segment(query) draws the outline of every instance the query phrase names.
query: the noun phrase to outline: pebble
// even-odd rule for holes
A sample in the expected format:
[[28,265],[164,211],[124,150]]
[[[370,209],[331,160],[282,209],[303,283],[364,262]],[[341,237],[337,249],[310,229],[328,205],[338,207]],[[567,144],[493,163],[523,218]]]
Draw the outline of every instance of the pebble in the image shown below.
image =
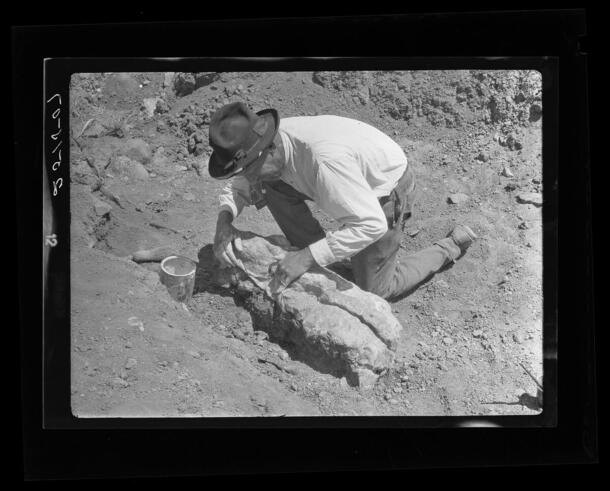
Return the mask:
[[394,393],[402,393],[402,391],[403,391],[401,387],[394,387],[393,390]]
[[473,333],[473,337],[478,338],[482,336],[482,330],[475,330]]
[[390,404],[397,404],[399,401],[395,399],[391,398],[392,399],[389,399]]
[[514,177],[514,175],[511,171],[506,165],[503,169],[502,174],[505,177]]
[[463,193],[456,193],[451,195],[450,195],[447,200],[450,204],[460,204],[466,202],[469,198],[469,196]]
[[200,358],[200,353],[196,351],[186,351],[188,352],[186,353],[195,358]]
[[489,159],[489,155],[487,152],[483,151],[481,151],[477,157],[477,160],[479,160],[483,162],[487,162]]
[[539,193],[522,193],[516,196],[517,201],[522,204],[532,204],[536,206],[542,206],[543,202],[542,199],[542,195]]
[[453,340],[451,338],[447,337],[443,338],[443,340],[444,344],[448,345],[453,344]]
[[298,388],[296,384],[294,383],[293,382],[290,386],[290,389],[294,391],[297,391]]
[[520,344],[523,342],[522,335],[521,337],[518,333],[514,333],[512,337],[513,337],[513,341],[518,344]]
[[133,358],[129,358],[126,363],[125,368],[125,369],[129,370],[135,368],[137,365],[137,360]]
[[525,230],[529,228],[528,224],[525,222],[523,222],[519,224],[518,228],[522,230]]
[[103,216],[107,214],[112,210],[112,206],[106,203],[99,201],[94,205],[94,207],[95,213],[99,216]]
[[195,197],[192,193],[188,192],[187,192],[183,194],[183,199],[187,201],[195,201]]

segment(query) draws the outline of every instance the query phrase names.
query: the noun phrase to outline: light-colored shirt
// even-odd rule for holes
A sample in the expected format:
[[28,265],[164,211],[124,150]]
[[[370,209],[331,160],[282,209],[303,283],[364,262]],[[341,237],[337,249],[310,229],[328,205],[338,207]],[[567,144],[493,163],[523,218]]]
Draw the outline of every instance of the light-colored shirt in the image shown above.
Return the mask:
[[[286,162],[280,178],[298,191],[313,199],[321,210],[340,223],[341,227],[335,231],[326,233],[326,237],[308,246],[314,259],[319,265],[324,266],[350,257],[382,237],[387,231],[387,221],[378,199],[390,194],[407,167],[407,158],[398,144],[381,131],[363,122],[338,116],[322,115],[307,117],[289,117],[280,120],[279,134],[282,140]],[[243,177],[239,176],[232,179],[220,195],[220,207],[229,211],[237,218],[244,206],[251,205],[249,182]]]

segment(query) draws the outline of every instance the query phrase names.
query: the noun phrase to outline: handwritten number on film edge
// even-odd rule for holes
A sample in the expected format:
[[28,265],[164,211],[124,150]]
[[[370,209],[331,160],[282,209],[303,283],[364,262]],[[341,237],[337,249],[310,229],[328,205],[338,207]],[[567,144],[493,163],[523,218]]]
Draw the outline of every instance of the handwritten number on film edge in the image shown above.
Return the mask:
[[[60,94],[55,94],[46,101],[48,105],[52,101],[57,98],[60,107],[54,110],[51,116],[57,123],[57,132],[50,134],[52,141],[57,141],[62,133],[60,116],[61,114],[61,107],[62,103]],[[61,139],[51,153],[53,154],[58,153],[56,161],[52,165],[52,171],[55,172],[59,170],[62,162],[61,150],[59,150],[63,142]],[[52,180],[53,190],[53,196],[57,196],[59,190],[63,185],[63,179],[61,177]],[[56,234],[52,234],[45,237],[45,245],[52,247],[56,246],[58,242]]]

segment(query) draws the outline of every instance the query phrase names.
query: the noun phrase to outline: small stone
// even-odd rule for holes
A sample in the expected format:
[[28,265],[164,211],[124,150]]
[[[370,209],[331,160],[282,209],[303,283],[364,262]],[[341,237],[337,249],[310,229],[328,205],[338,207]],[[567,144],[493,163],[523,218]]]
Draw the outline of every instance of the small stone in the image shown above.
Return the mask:
[[126,349],[130,349],[132,348],[132,344],[130,342],[126,342],[124,346]]
[[542,196],[540,193],[522,193],[516,196],[517,202],[524,204],[532,204],[539,207],[543,205]]
[[183,194],[183,199],[186,201],[195,201],[195,197],[192,193],[188,192],[187,192]]
[[533,247],[532,243],[530,242],[529,241],[526,245],[526,247],[531,248]]
[[505,177],[514,177],[514,175],[511,171],[509,167],[505,166],[503,169],[502,174]]
[[298,387],[295,383],[293,383],[290,385],[290,389],[294,391],[297,391]]
[[456,193],[451,195],[450,195],[447,200],[449,204],[460,204],[466,202],[469,198],[469,196],[463,193]]
[[400,387],[394,387],[393,390],[393,392],[399,394],[397,393],[402,393],[403,389]]
[[389,399],[390,404],[397,404],[399,401],[396,399],[391,398],[390,401]]
[[537,178],[533,178],[532,181],[533,184],[540,184],[541,182],[541,180]]
[[444,344],[449,345],[453,344],[453,340],[449,337],[444,337],[443,340]]
[[518,344],[521,344],[523,341],[522,336],[518,333],[513,333],[513,335],[512,337],[514,342]]
[[385,393],[387,394],[384,394],[384,398],[387,402],[388,401],[391,399],[391,395],[389,393]]
[[187,354],[194,358],[200,358],[200,353],[196,351],[187,351]]
[[484,162],[487,162],[489,159],[489,154],[485,151],[481,151],[477,157],[477,160]]
[[108,204],[101,201],[97,200],[94,206],[95,213],[99,216],[103,216],[109,214],[113,207]]
[[480,338],[482,335],[482,330],[475,330],[473,333],[473,337],[478,338]]
[[129,370],[135,368],[136,365],[137,367],[137,360],[133,358],[129,358],[125,366],[125,369]]
[[529,228],[528,224],[526,222],[522,222],[518,227],[519,229],[524,230]]

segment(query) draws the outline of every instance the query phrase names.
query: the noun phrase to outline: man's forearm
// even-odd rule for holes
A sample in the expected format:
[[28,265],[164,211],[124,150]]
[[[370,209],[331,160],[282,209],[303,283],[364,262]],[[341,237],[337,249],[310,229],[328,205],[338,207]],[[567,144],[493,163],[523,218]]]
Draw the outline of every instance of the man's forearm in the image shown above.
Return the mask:
[[226,210],[221,210],[218,215],[217,224],[231,224],[233,220],[233,215],[230,211]]

